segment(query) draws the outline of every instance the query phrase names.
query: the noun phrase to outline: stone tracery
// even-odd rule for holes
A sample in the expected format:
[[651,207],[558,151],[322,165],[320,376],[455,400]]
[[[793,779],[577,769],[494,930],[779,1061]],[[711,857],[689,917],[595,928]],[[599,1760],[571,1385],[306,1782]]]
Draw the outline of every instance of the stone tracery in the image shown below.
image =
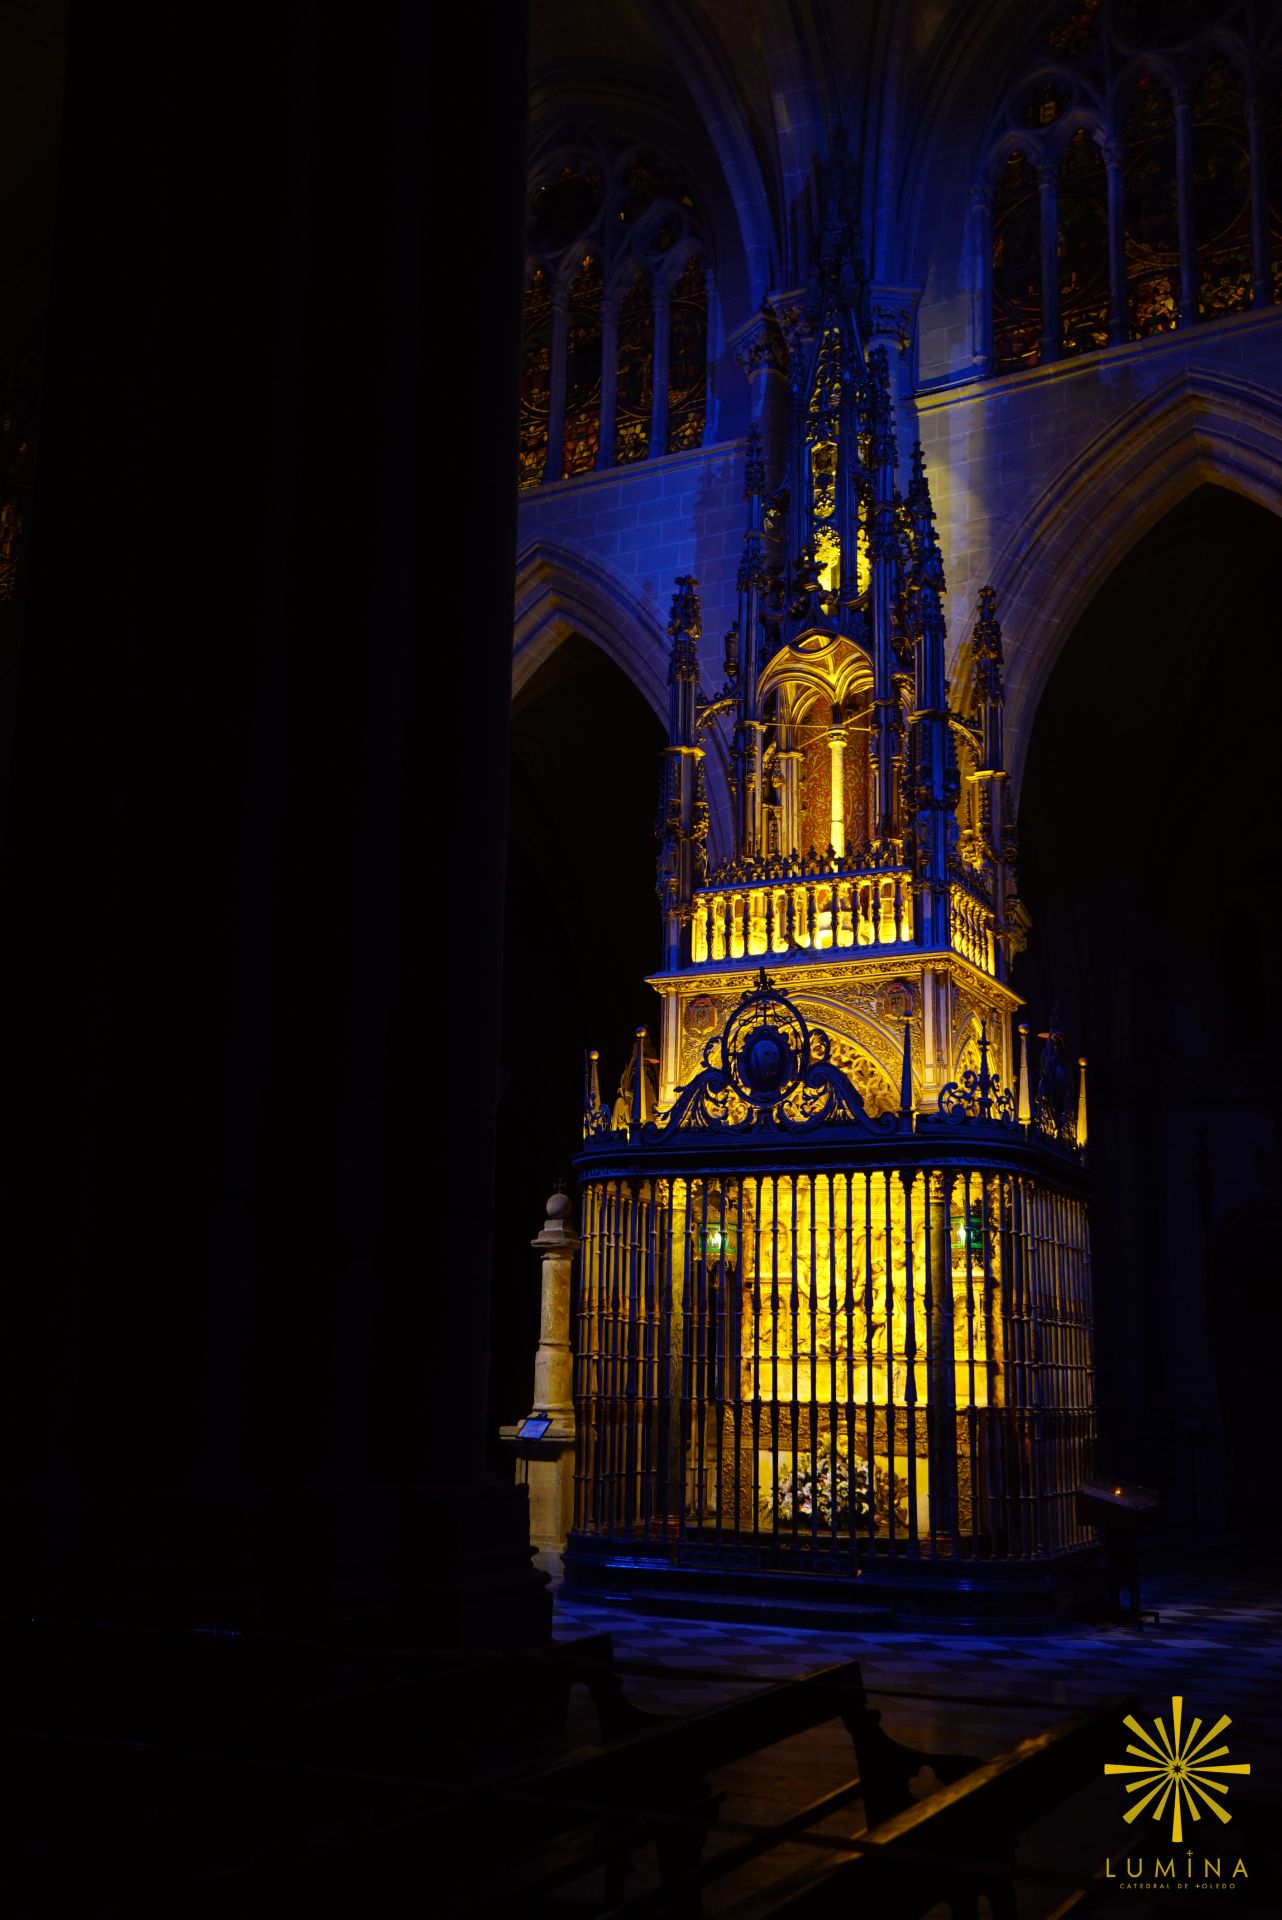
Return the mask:
[[711,273],[694,198],[674,167],[644,148],[617,152],[573,142],[545,154],[529,194],[522,397],[518,474],[522,487],[701,446],[705,424]]
[[996,374],[1067,358],[1275,301],[1276,213],[1271,207],[1266,104],[1278,88],[1266,59],[1263,10],[1229,4],[1180,15],[1106,0],[1081,16],[1081,31],[1054,28],[1011,88],[993,130],[979,186],[989,336],[978,348],[981,364]]

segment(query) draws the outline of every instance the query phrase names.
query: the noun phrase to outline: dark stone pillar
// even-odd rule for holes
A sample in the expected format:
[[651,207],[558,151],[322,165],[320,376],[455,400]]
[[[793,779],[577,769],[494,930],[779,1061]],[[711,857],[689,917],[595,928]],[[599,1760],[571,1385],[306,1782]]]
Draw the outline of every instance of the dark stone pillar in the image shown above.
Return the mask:
[[[531,1640],[547,1629],[542,1580],[531,1570],[522,1498],[483,1477],[510,632],[524,123],[524,26],[515,10],[452,19],[449,69],[414,1],[364,17],[308,5],[108,14],[88,1],[72,8],[64,151],[3,897],[0,1099],[7,1190],[0,1233],[17,1322],[6,1342],[4,1481],[17,1555],[10,1604],[223,1620],[390,1617],[425,1640]],[[466,860],[449,830],[444,747],[452,724],[470,739]],[[457,116],[459,35],[479,86],[465,129]],[[490,242],[459,267],[463,225]],[[457,388],[470,415],[451,424],[441,400]]]

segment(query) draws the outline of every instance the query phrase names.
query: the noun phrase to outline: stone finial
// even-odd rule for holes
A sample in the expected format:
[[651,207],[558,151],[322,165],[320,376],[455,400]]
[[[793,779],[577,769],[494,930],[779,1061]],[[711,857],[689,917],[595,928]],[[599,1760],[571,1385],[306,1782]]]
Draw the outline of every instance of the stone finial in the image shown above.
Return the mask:
[[857,176],[846,129],[841,125],[831,131],[829,160],[817,162],[819,227],[813,242],[812,261],[807,290],[807,306],[813,317],[817,315],[825,283],[838,291],[843,299],[853,302],[862,296],[864,276]]
[[913,445],[911,460],[911,476],[906,498],[906,504],[912,542],[914,583],[918,588],[931,587],[937,594],[943,592],[946,586],[941,552],[935,527],[935,512],[926,473],[926,464],[920,441]]
[[669,670],[669,685],[685,679],[698,683],[698,643],[702,635],[701,611],[695,579],[691,576],[678,576],[674,583],[677,589],[672,599],[668,629],[672,642]]
[[878,464],[894,466],[897,456],[894,427],[894,413],[888,359],[885,348],[879,345],[873,347],[868,354],[873,450]]
[[[700,677],[698,643],[701,637],[701,614],[693,577],[683,576],[676,580],[677,591],[672,600],[668,630],[671,640],[668,674],[669,702],[669,746],[675,748],[690,748],[695,745],[697,724],[697,696]],[[677,842],[671,835],[679,830],[678,769],[669,767],[668,774],[672,800],[663,834],[665,855],[676,850]]]
[[697,591],[697,580],[692,576],[677,576],[673,582],[677,590],[672,597],[668,630],[669,634],[674,640],[688,636],[696,641],[701,638],[701,609]]
[[1002,630],[996,615],[996,592],[990,584],[980,589],[978,612],[971,638],[971,652],[976,662],[987,661],[1000,668],[1002,661]]
[[537,1249],[548,1250],[560,1247],[571,1252],[580,1244],[574,1226],[575,1206],[563,1183],[558,1183],[556,1190],[549,1197],[545,1206],[545,1223],[540,1233],[530,1244]]

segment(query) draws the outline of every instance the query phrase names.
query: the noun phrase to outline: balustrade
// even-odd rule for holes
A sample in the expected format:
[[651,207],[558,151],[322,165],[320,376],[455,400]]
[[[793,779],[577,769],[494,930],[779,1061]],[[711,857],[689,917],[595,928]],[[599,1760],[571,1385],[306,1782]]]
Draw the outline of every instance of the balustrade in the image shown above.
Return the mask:
[[990,974],[995,973],[995,955],[993,934],[990,917],[986,909],[964,888],[954,884],[950,891],[950,918],[951,944],[953,949],[981,970]]
[[[690,959],[694,965],[782,955],[793,951],[820,952],[894,946],[910,943],[914,938],[912,880],[907,868],[730,884],[700,890],[693,901]],[[986,974],[995,973],[995,946],[990,910],[965,887],[954,883],[949,890],[951,948]]]
[[904,944],[913,940],[911,875],[905,868],[870,872],[740,883],[705,889],[696,894],[692,913],[691,960],[694,964],[782,954],[795,950],[818,952]]

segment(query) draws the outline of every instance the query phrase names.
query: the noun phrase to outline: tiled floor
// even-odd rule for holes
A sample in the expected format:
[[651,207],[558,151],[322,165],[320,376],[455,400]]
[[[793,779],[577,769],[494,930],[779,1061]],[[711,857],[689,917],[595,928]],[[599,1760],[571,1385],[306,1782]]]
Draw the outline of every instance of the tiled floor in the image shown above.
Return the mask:
[[[1249,1761],[1252,1775],[1232,1785],[1233,1820],[1206,1849],[1208,1819],[1192,1850],[1220,1856],[1225,1876],[1240,1855],[1249,1869],[1228,1892],[1117,1893],[1098,1911],[1107,1916],[1221,1911],[1227,1899],[1238,1916],[1282,1916],[1275,1833],[1282,1828],[1282,1562],[1266,1566],[1251,1543],[1168,1540],[1150,1554],[1144,1598],[1161,1612],[1158,1628],[1076,1627],[1042,1638],[880,1631],[852,1635],[659,1618],[557,1596],[557,1637],[609,1629],[619,1661],[664,1669],[631,1675],[627,1692],[639,1705],[666,1712],[694,1711],[754,1684],[858,1657],[870,1695],[890,1733],[926,1751],[962,1750],[986,1758],[1080,1706],[1122,1693],[1138,1694],[1142,1721],[1169,1714],[1172,1693],[1184,1696],[1186,1718],[1233,1716],[1225,1736],[1233,1761]],[[1049,1913],[1067,1890],[1061,1875],[1085,1881],[1111,1856],[1151,1854],[1165,1828],[1123,1824],[1118,1782],[1103,1779],[1028,1834],[1021,1848],[1021,1918]],[[826,1792],[853,1771],[846,1735],[835,1724],[727,1773],[729,1820],[746,1823],[771,1817],[770,1809]],[[855,1809],[844,1830],[858,1831],[863,1822]]]

